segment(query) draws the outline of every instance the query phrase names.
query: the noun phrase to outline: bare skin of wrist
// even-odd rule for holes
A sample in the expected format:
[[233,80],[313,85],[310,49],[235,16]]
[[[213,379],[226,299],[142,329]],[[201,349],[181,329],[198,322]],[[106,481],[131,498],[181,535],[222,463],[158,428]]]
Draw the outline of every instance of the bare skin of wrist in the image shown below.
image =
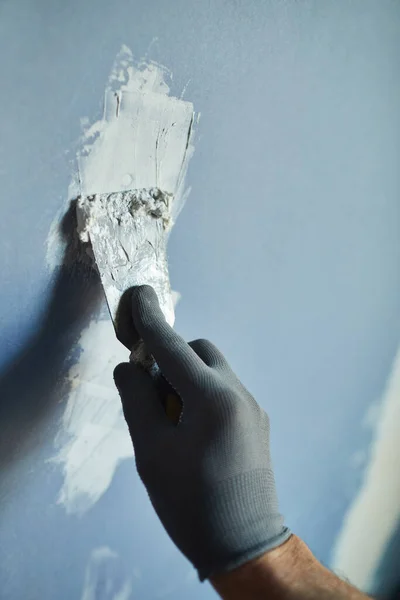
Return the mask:
[[211,583],[223,600],[288,600],[361,600],[370,598],[349,584],[343,581],[319,563],[304,542],[296,536],[292,535],[285,543],[278,547],[228,573],[219,574],[211,578]]

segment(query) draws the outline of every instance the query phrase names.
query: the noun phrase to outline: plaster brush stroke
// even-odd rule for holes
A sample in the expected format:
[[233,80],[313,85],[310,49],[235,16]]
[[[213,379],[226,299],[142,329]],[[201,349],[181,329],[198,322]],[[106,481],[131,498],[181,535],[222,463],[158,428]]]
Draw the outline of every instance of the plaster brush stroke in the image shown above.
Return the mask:
[[[159,129],[149,131],[149,137],[157,135],[159,139],[157,146],[157,162],[135,144],[139,139],[145,148],[146,131],[137,120],[142,109],[149,119],[151,114],[144,107],[145,98],[151,98],[149,106],[165,106],[163,99],[170,99],[167,80],[170,75],[167,69],[151,61],[135,63],[130,49],[123,45],[115,61],[106,88],[105,96],[106,100],[103,118],[89,126],[88,119],[82,119],[84,130],[77,155],[80,170],[73,175],[68,192],[68,200],[93,191],[103,191],[105,185],[111,191],[129,189],[135,186],[154,186],[155,177],[173,197],[168,228],[172,225],[188,193],[183,184],[189,159],[193,151],[192,134],[193,106],[176,99],[167,103],[172,109],[171,114],[164,114],[172,129],[166,138]],[[134,456],[112,375],[115,365],[128,359],[127,350],[117,341],[111,320],[94,319],[82,333],[77,348],[72,349],[71,356],[80,356],[67,375],[70,388],[60,430],[55,441],[57,450],[52,460],[60,466],[64,480],[57,498],[68,514],[82,515],[99,500],[111,484],[115,471],[122,460]],[[179,155],[178,168],[174,170],[169,156],[165,153],[166,145],[177,140],[182,131],[174,130],[174,111],[183,106],[190,132],[185,126],[184,152]],[[54,223],[49,233],[47,258],[52,268],[61,263],[63,239]],[[136,123],[137,139],[133,140],[128,134],[132,122]],[[132,168],[132,164],[141,165],[140,172]],[[154,173],[154,163],[158,170]]]
[[371,448],[370,461],[364,475],[364,481],[358,494],[345,517],[343,527],[336,542],[332,563],[334,570],[349,579],[353,584],[366,591],[373,592],[374,579],[381,560],[390,540],[400,521],[400,444],[398,432],[400,420],[400,348],[399,348],[381,401],[380,414],[376,427],[376,434]]
[[63,506],[68,514],[83,514],[100,499],[111,483],[113,476],[120,461],[133,456],[132,443],[122,414],[121,405],[113,381],[113,368],[120,362],[127,360],[126,349],[116,340],[111,320],[92,321],[82,334],[79,344],[81,353],[78,361],[69,371],[68,378],[70,390],[60,430],[55,441],[59,449],[52,461],[62,466],[63,482],[57,501]]

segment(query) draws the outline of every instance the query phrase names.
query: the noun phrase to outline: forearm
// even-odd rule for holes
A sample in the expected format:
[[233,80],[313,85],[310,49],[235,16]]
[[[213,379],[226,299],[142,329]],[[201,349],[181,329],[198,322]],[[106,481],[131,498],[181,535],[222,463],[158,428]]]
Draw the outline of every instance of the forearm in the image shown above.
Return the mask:
[[231,572],[222,574],[211,578],[211,583],[219,594],[224,600],[281,600],[362,600],[368,597],[339,578],[319,563],[303,541],[293,535],[286,543],[254,560]]

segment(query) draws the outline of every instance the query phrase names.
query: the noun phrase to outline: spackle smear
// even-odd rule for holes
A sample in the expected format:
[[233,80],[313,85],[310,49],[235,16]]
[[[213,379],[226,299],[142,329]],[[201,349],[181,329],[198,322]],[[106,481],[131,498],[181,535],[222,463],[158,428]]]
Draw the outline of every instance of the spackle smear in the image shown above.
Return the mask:
[[[67,375],[70,386],[60,430],[55,441],[56,452],[52,460],[60,466],[63,478],[58,500],[68,514],[82,515],[100,499],[110,485],[118,465],[123,460],[133,456],[133,448],[122,413],[120,400],[113,382],[113,369],[119,362],[128,360],[128,352],[116,339],[111,319],[103,320],[93,320],[82,333],[77,348],[71,349],[74,355],[79,354],[79,358]],[[110,111],[118,112],[119,123],[126,123],[124,111],[138,106],[138,100],[146,94],[151,95],[153,107],[157,105],[170,93],[167,81],[170,75],[167,69],[153,62],[142,62],[135,64],[130,49],[123,45],[116,59],[107,84],[105,93],[106,103],[104,117],[90,126],[87,118],[82,119],[83,134],[77,156],[80,171],[73,174],[66,200],[65,212],[70,201],[78,197],[83,191],[94,190],[108,183],[113,186],[118,181],[123,189],[139,186],[139,182],[135,180],[126,158],[132,150],[132,141],[126,134],[122,135]],[[173,219],[177,215],[188,193],[184,191],[184,180],[189,159],[193,151],[192,141],[186,127],[185,152],[177,172],[172,172],[174,165],[165,158],[160,176],[167,192],[172,185],[174,196]],[[59,227],[62,214],[58,214],[50,228],[47,244],[47,262],[52,270],[62,264],[66,245]],[[189,122],[193,117],[191,104],[177,99],[171,104],[177,109],[185,105]],[[151,179],[150,171],[146,171],[143,163],[142,176]],[[178,144],[180,134],[177,128],[173,135]],[[142,139],[146,138],[146,131],[141,131]],[[160,140],[160,153],[163,148],[163,140]],[[146,157],[148,169],[151,162]]]
[[57,501],[64,506],[67,513],[82,514],[98,501],[110,484],[118,464],[124,459],[133,457],[133,447],[123,416],[120,401],[113,380],[113,370],[118,363],[127,360],[127,351],[116,339],[111,319],[102,321],[92,321],[82,334],[79,342],[80,356],[78,361],[70,370],[68,376],[70,390],[60,430],[55,441],[58,451],[51,461],[61,465],[64,480]]
[[[374,579],[381,560],[393,533],[400,522],[400,447],[399,434],[400,412],[400,349],[399,349],[380,404],[379,415],[375,422],[375,439],[372,444],[369,463],[365,471],[363,484],[357,496],[349,509],[344,521],[343,527],[336,542],[331,566],[338,574],[347,578],[355,585],[366,592],[373,592]],[[371,422],[372,411],[367,416]]]
[[81,596],[81,600],[129,600],[132,596],[132,586],[131,579],[125,574],[117,553],[113,551],[107,546],[102,546],[94,549],[91,553],[86,569],[83,588]]

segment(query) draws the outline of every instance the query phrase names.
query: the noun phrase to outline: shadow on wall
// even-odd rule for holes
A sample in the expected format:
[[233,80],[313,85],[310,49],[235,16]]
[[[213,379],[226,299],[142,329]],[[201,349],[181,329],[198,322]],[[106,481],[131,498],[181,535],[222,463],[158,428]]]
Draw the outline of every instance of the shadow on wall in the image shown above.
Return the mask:
[[377,591],[377,597],[380,600],[400,600],[400,522],[398,527],[386,549],[379,566],[375,580],[375,588]]
[[14,462],[22,459],[35,449],[48,442],[49,437],[47,425],[50,421],[50,417],[59,410],[59,401],[65,393],[67,383],[61,382],[61,372],[65,362],[74,358],[71,354],[71,350],[88,320],[99,308],[103,293],[99,278],[85,256],[76,231],[75,199],[60,222],[60,230],[66,243],[66,247],[62,264],[56,276],[49,302],[37,332],[28,342],[24,350],[20,353],[0,376],[0,470],[10,467]]

